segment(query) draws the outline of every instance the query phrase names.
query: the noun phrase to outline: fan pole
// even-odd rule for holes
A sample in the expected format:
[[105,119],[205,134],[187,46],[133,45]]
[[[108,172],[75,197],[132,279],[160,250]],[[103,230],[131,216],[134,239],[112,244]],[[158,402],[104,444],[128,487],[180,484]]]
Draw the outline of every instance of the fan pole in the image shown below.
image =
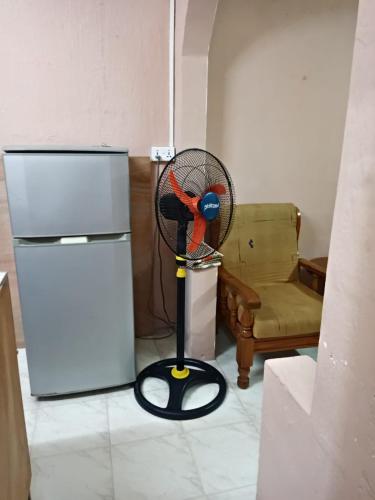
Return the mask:
[[177,319],[176,328],[177,350],[177,370],[180,371],[184,370],[184,358],[185,336],[185,291],[186,269],[186,260],[181,257],[176,256],[177,272],[176,274],[177,278]]
[[177,253],[176,258],[177,270],[176,274],[177,282],[177,318],[176,323],[177,361],[177,365],[176,367],[179,372],[184,370],[184,366],[185,332],[185,291],[186,269],[186,259],[181,256],[186,254],[186,244],[187,222],[183,223],[179,222],[177,232]]

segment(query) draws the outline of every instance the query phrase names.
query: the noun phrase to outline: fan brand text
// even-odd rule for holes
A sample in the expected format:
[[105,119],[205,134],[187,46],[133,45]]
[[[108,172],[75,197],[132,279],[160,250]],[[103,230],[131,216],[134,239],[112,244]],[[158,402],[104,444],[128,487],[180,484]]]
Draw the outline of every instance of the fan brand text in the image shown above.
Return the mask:
[[219,203],[208,203],[204,205],[204,210],[210,209],[210,208],[214,209],[219,208]]

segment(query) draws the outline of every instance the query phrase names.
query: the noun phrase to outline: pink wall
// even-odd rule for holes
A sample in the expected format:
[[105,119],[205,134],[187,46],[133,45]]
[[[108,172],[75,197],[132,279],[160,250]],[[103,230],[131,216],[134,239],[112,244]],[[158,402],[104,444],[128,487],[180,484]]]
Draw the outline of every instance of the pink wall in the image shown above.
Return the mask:
[[1,0],[0,5],[0,53],[1,67],[0,90],[0,145],[8,144],[43,143],[94,144],[107,143],[129,146],[131,155],[148,155],[151,145],[162,145],[168,141],[168,0]]
[[[112,144],[128,146],[132,156],[149,155],[151,145],[164,145],[168,139],[168,30],[169,0],[1,0],[0,5],[0,56],[1,66],[0,89],[0,147],[7,144]],[[17,339],[22,342],[22,331],[14,262],[4,182],[0,163],[0,269],[9,272]]]
[[375,337],[374,333],[375,315],[374,301],[375,293],[375,237],[373,229],[375,209],[375,3],[371,0],[360,0],[348,107],[330,250],[330,256],[325,294],[321,337],[317,364],[309,358],[303,357],[268,361],[265,376],[258,496],[258,500],[295,500],[369,500],[375,498]]

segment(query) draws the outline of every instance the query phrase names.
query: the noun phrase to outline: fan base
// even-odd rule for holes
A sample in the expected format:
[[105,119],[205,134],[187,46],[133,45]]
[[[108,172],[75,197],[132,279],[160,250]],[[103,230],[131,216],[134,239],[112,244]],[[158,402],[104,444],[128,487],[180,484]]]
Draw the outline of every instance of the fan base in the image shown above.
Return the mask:
[[[220,406],[224,399],[226,394],[226,383],[224,378],[219,371],[207,363],[200,361],[188,358],[184,360],[185,369],[180,372],[185,372],[183,377],[178,376],[179,372],[176,368],[177,358],[171,358],[153,363],[144,369],[138,376],[136,380],[134,389],[136,399],[140,406],[153,415],[163,418],[173,420],[187,420],[201,417],[210,413]],[[187,389],[195,385],[201,385],[215,383],[219,385],[219,392],[213,400],[206,404],[197,408],[186,410],[182,409],[183,400]],[[157,378],[166,381],[169,387],[169,399],[166,408],[157,406],[146,399],[142,392],[142,385],[145,379],[150,377]]]

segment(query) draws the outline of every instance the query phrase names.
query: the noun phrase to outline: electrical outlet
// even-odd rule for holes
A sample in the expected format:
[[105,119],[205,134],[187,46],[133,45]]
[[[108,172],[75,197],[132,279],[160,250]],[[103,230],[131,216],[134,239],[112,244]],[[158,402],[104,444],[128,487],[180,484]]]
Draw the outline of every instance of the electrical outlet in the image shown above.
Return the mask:
[[152,161],[156,161],[167,162],[172,159],[175,155],[176,152],[175,147],[171,147],[167,146],[169,147],[152,147],[151,149],[151,153],[150,157]]

